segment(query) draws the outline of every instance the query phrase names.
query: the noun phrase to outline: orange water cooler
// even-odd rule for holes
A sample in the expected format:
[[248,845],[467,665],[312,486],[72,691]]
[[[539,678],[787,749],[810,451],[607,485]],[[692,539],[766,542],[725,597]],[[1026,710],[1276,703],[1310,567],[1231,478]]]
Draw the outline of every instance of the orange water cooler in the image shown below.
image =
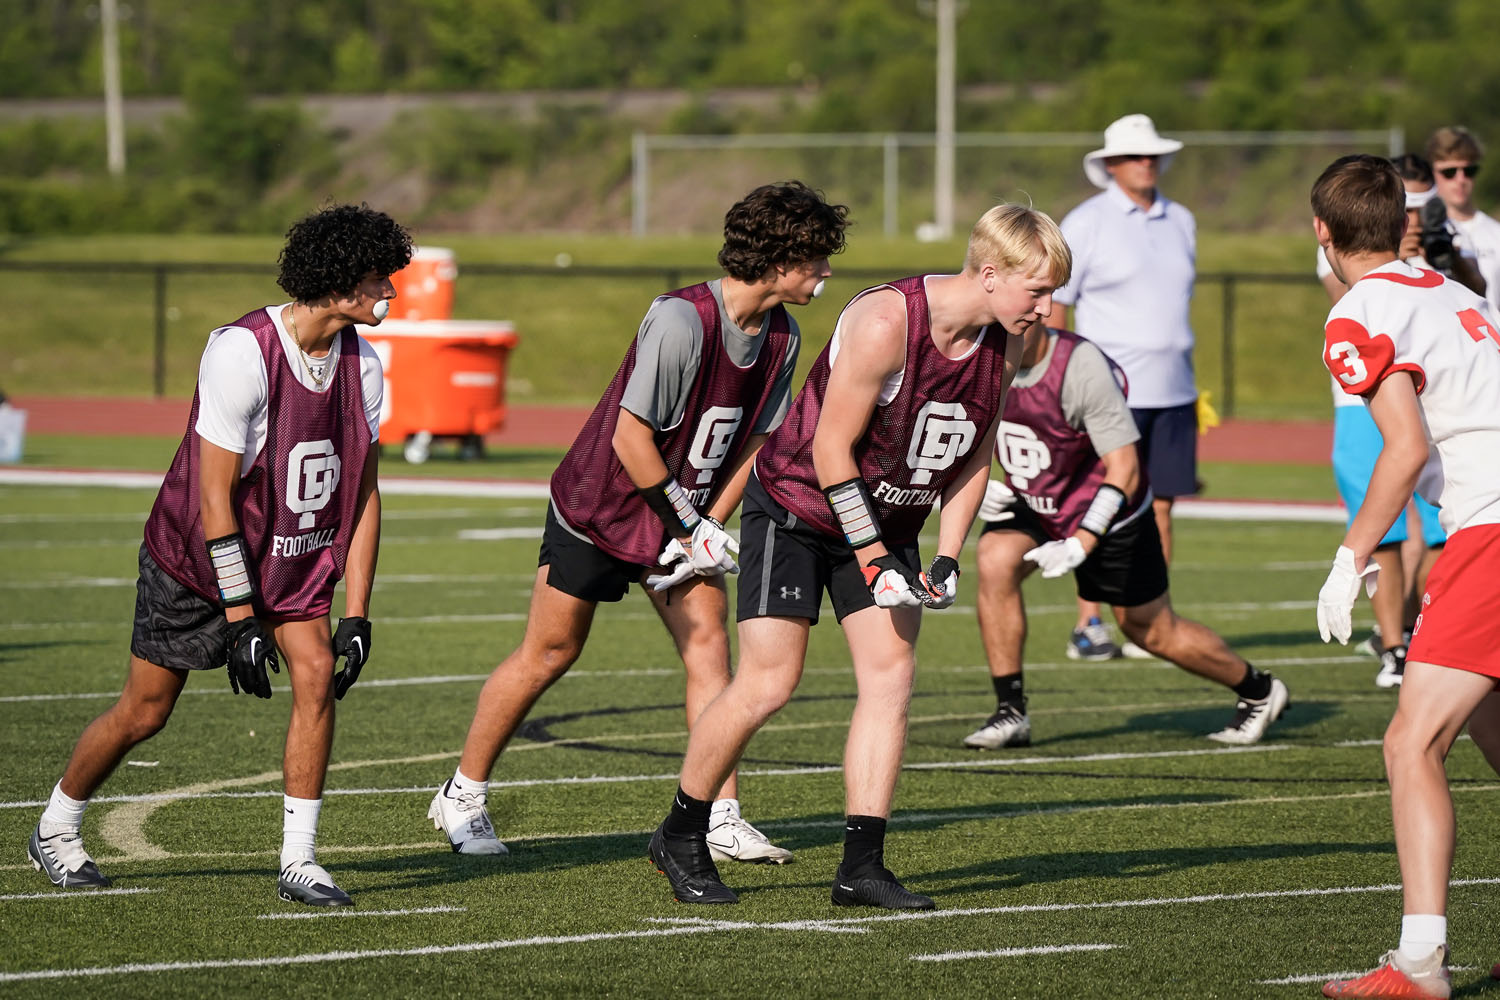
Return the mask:
[[434,439],[458,439],[460,458],[478,458],[483,452],[483,435],[502,426],[506,416],[505,383],[509,353],[520,340],[509,321],[451,320],[454,282],[457,272],[452,251],[441,248],[418,247],[409,266],[390,277],[398,292],[387,319],[375,327],[358,327],[358,333],[372,345],[382,361],[385,379],[379,434],[383,444],[402,444],[405,458],[412,463],[426,462]]

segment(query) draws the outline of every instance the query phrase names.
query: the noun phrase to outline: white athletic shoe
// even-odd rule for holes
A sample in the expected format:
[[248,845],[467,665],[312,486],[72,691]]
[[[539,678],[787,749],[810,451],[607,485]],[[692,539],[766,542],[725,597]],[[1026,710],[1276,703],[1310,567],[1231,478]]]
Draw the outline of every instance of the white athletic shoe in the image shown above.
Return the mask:
[[1236,712],[1230,723],[1225,729],[1208,735],[1208,739],[1227,744],[1238,745],[1250,745],[1258,742],[1272,723],[1282,715],[1289,703],[1289,693],[1284,683],[1273,677],[1271,681],[1271,689],[1266,698],[1259,700],[1240,699],[1237,703]]
[[1402,647],[1384,649],[1380,655],[1381,667],[1375,679],[1375,686],[1388,689],[1401,686],[1403,679],[1406,660],[1406,649]]
[[1029,719],[1024,710],[1018,711],[1010,705],[1002,704],[987,720],[983,726],[964,739],[963,746],[979,749],[993,749],[1030,746],[1031,730]]
[[353,906],[352,901],[348,894],[337,886],[328,872],[313,860],[300,860],[292,863],[282,870],[278,879],[278,897],[284,901],[298,902],[314,906]]
[[454,852],[466,854],[508,855],[508,848],[498,838],[487,811],[484,798],[473,792],[466,792],[450,798],[451,778],[435,793],[427,817],[433,821],[435,829],[444,831]]
[[1155,655],[1132,641],[1127,640],[1121,644],[1121,655],[1125,658],[1139,660],[1153,660],[1158,658]]
[[719,861],[737,861],[751,863],[765,863],[784,864],[792,860],[793,855],[789,850],[772,844],[766,836],[735,812],[726,810],[715,813],[715,821],[706,835],[712,859]]
[[84,848],[77,830],[66,830],[44,838],[39,824],[28,841],[27,852],[33,867],[47,876],[54,885],[64,888],[101,888],[111,886],[111,881],[100,873],[94,861]]

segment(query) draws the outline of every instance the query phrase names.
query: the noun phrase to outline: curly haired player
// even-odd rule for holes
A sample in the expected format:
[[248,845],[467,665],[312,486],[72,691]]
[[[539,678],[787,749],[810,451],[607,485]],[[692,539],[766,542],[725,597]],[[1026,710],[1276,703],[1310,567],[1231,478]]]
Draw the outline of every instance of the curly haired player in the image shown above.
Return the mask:
[[[283,838],[277,894],[284,900],[322,906],[350,905],[351,899],[315,861],[315,838],[334,726],[334,701],[343,697],[369,658],[371,627],[367,617],[380,533],[377,435],[383,383],[380,361],[352,324],[379,324],[395,295],[388,276],[408,264],[412,250],[409,234],[388,216],[365,206],[342,205],[323,210],[294,224],[281,254],[279,283],[293,301],[255,310],[210,333],[184,437],[145,525],[128,675],[120,699],[85,729],[27,846],[32,863],[56,885],[69,888],[109,886],[82,844],[80,828],[86,803],[131,749],[163,728],[191,671],[227,666],[233,692],[272,697],[268,674],[285,658],[293,700],[284,758]],[[328,620],[335,584],[347,575],[345,614],[332,637]]]

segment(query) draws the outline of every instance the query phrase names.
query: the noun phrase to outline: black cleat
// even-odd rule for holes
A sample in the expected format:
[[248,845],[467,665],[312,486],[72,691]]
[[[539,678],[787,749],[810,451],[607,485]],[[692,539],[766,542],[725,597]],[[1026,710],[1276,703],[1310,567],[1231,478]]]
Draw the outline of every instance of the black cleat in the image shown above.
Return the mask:
[[648,847],[648,855],[658,871],[667,876],[677,902],[697,904],[730,904],[739,902],[737,895],[722,883],[714,864],[704,835],[700,833],[689,839],[668,838],[660,827],[653,834]]
[[33,867],[44,874],[55,885],[62,888],[104,888],[112,885],[111,880],[101,874],[93,860],[83,848],[78,831],[71,829],[43,839],[38,825],[27,843],[27,853]]
[[840,906],[871,906],[890,909],[935,910],[935,903],[931,898],[911,892],[899,883],[892,873],[882,867],[871,874],[856,878],[847,877],[841,868],[836,874],[831,893],[832,904]]

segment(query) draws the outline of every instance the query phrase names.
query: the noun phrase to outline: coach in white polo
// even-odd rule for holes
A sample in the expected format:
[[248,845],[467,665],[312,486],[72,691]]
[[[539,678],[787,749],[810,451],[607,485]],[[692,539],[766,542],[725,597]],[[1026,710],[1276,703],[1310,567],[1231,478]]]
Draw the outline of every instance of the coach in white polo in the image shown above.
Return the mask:
[[[1193,333],[1189,323],[1189,308],[1195,276],[1196,230],[1192,212],[1160,194],[1157,184],[1183,143],[1160,136],[1149,116],[1132,113],[1113,122],[1104,132],[1104,146],[1083,157],[1084,174],[1102,192],[1078,205],[1060,224],[1075,259],[1070,283],[1056,291],[1049,326],[1072,329],[1097,345],[1122,368],[1128,380],[1128,401],[1141,434],[1140,457],[1155,495],[1153,509],[1167,560],[1172,555],[1171,509],[1174,498],[1196,493],[1196,390],[1192,365]],[[1106,652],[1115,652],[1097,626],[1098,607],[1082,604],[1069,655],[1092,660],[1086,639],[1104,639]],[[1073,307],[1072,325],[1067,324],[1067,307]],[[1144,655],[1126,645],[1126,655]]]

